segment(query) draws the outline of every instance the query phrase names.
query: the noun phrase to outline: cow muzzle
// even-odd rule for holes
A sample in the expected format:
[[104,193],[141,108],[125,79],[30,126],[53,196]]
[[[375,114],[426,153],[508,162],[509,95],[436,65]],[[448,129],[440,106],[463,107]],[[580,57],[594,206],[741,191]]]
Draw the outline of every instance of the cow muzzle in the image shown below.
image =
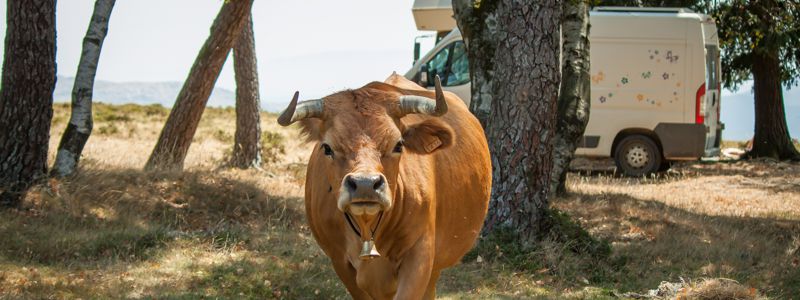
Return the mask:
[[387,211],[391,206],[391,199],[389,195],[389,187],[385,176],[379,173],[375,174],[361,173],[352,173],[347,175],[343,178],[337,205],[342,212],[349,213],[355,216],[365,215],[374,215],[381,211]]

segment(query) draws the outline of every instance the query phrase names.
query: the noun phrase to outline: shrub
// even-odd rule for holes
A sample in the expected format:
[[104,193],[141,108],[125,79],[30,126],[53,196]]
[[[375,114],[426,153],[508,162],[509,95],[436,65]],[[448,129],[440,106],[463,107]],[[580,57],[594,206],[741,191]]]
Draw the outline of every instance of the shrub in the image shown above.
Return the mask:
[[285,138],[282,134],[272,131],[266,130],[262,132],[261,141],[261,152],[262,162],[265,164],[271,164],[277,162],[280,158],[281,155],[285,154]]

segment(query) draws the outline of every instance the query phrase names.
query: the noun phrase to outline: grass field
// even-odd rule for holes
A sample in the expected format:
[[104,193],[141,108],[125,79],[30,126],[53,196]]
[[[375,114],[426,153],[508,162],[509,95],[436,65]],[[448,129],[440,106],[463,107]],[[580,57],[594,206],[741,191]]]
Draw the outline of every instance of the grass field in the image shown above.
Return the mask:
[[[237,170],[223,167],[232,145],[235,118],[233,109],[207,109],[186,162],[186,172],[141,172],[169,111],[159,106],[95,106],[95,130],[85,149],[80,174],[63,180],[50,180],[34,187],[26,198],[22,209],[0,212],[0,299],[68,299],[117,298],[171,299],[223,298],[344,299],[349,297],[310,234],[303,215],[302,186],[310,146],[302,144],[295,128],[278,128],[273,115],[263,114],[265,156],[275,157],[260,170]],[[583,251],[569,240],[544,241],[532,251],[521,252],[503,239],[486,240],[459,265],[444,272],[437,290],[441,299],[495,299],[546,298],[592,299],[630,298],[676,282],[681,299],[707,299],[800,298],[800,167],[797,163],[728,161],[680,164],[662,176],[635,179],[617,177],[600,162],[590,171],[571,173],[568,179],[569,196],[551,202],[565,221],[582,225],[595,241],[611,250],[601,254]],[[68,106],[58,104],[53,122],[51,154],[68,119]]]

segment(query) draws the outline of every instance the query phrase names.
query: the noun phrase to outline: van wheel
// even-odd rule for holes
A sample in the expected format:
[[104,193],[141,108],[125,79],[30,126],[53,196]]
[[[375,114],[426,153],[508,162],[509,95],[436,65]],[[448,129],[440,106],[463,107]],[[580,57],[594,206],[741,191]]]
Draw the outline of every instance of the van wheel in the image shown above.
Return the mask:
[[631,135],[622,139],[617,146],[614,157],[618,170],[625,175],[635,177],[646,175],[652,173],[657,172],[662,165],[662,160],[660,151],[654,141],[648,137],[641,135]]

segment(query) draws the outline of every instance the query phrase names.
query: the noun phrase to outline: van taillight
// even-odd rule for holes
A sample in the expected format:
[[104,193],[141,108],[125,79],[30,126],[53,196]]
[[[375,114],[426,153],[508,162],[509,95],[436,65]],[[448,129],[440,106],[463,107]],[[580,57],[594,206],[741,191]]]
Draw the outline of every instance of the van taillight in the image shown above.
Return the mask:
[[704,82],[698,89],[696,93],[696,124],[704,124],[704,119],[705,113],[703,110],[705,107],[705,105],[701,105],[704,103],[705,98],[706,86]]

